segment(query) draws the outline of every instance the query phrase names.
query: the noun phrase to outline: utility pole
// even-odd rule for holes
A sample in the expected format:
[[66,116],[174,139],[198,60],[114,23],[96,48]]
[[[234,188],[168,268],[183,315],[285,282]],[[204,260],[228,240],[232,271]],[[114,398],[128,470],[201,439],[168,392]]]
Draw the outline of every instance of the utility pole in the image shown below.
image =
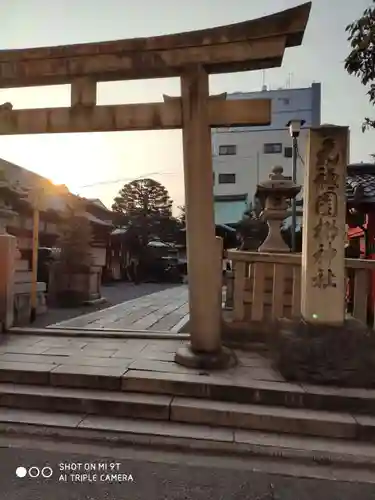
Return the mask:
[[[292,137],[292,180],[295,185],[297,182],[297,168],[298,146],[298,138],[300,134],[301,127],[304,125],[305,121],[303,120],[296,119],[288,122],[286,125],[289,129],[290,136]],[[296,224],[297,220],[296,213],[296,201],[295,197],[292,201],[292,217],[291,240],[291,251],[296,253]]]
[[[293,150],[292,157],[292,180],[295,185],[297,182],[297,163],[298,149],[297,136],[293,135],[292,140],[292,146]],[[296,231],[297,219],[296,200],[295,196],[292,200],[292,229],[291,240],[292,252],[296,252]]]

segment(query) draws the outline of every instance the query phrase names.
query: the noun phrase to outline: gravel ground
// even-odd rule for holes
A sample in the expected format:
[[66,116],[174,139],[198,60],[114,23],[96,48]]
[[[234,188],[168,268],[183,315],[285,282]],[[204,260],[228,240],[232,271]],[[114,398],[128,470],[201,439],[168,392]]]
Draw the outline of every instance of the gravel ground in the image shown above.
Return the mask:
[[34,323],[30,326],[37,328],[42,328],[52,324],[103,309],[140,297],[164,290],[177,285],[173,284],[164,284],[146,283],[137,285],[127,282],[120,282],[109,285],[102,285],[102,297],[106,299],[105,303],[100,303],[92,305],[87,305],[77,308],[49,308],[47,313],[38,317]]

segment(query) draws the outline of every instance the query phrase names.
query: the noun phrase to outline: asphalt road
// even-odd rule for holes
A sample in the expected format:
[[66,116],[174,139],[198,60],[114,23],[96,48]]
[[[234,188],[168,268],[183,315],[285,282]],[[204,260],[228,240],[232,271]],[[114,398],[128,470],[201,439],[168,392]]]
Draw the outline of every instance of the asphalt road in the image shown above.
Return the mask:
[[[242,460],[242,466],[234,465],[228,457],[216,463],[214,458],[205,463],[200,463],[201,458],[184,455],[172,460],[164,460],[161,452],[148,451],[150,459],[140,457],[139,452],[128,451],[125,458],[112,450],[98,452],[93,448],[84,447],[83,452],[77,453],[77,447],[69,452],[69,445],[62,446],[57,443],[52,449],[29,449],[19,443],[14,447],[7,447],[3,437],[0,446],[0,500],[191,500],[352,500],[356,498],[362,500],[375,500],[375,484],[370,484],[284,476],[277,474],[255,471]],[[28,473],[36,476],[45,467],[51,467],[43,470],[47,476],[52,472],[52,477],[48,479],[28,477]],[[27,473],[26,477],[17,477],[16,472],[18,468],[20,476]]]

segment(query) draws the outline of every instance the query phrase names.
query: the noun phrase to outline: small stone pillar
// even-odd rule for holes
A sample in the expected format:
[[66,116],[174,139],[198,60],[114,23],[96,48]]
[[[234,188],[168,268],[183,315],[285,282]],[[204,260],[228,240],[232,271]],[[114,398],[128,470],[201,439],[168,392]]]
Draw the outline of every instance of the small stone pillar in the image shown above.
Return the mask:
[[325,126],[310,130],[307,152],[307,161],[304,186],[303,236],[301,291],[301,310],[303,319],[308,322],[319,324],[342,325],[345,319],[345,240],[346,206],[345,185],[348,154],[348,127]]
[[14,296],[15,272],[17,253],[17,238],[8,234],[0,234],[0,304],[0,320],[3,332],[13,326],[14,316]]
[[301,186],[296,184],[289,178],[283,175],[283,168],[280,166],[275,166],[272,172],[269,176],[269,180],[258,185],[256,195],[259,199],[264,207],[261,217],[267,222],[269,229],[268,235],[263,244],[258,249],[259,252],[275,252],[279,253],[291,251],[284,241],[281,235],[280,229],[281,225],[287,214],[288,205],[287,200],[295,198],[301,189]]
[[6,233],[6,228],[8,221],[16,214],[8,208],[2,199],[0,199],[0,322],[2,331],[6,330],[13,326],[14,318],[14,295],[15,279],[16,261],[19,255],[17,244],[17,238]]
[[0,173],[0,322],[2,330],[6,330],[13,326],[14,318],[15,282],[16,262],[20,257],[20,253],[18,249],[17,238],[7,233],[7,226],[11,220],[19,214],[11,209],[13,199],[24,198],[25,192],[18,183],[13,184],[7,180],[5,170],[1,168]]

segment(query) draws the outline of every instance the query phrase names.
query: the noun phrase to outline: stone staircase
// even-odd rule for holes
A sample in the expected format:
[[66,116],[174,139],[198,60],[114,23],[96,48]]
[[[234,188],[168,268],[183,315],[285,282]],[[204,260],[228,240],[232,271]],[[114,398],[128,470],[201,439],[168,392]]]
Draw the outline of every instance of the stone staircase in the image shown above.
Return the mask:
[[116,440],[128,444],[152,444],[173,449],[184,447],[204,450],[213,449],[228,453],[272,455],[276,454],[305,460],[352,463],[357,462],[371,468],[375,467],[375,391],[311,387],[278,382],[256,381],[239,381],[234,385],[232,380],[210,378],[207,374],[193,375],[128,370],[122,376],[115,370],[88,367],[64,366],[47,373],[41,365],[14,369],[1,362],[0,367],[0,430],[7,432],[45,433],[74,438]]
[[289,434],[359,440],[367,442],[375,440],[375,419],[363,415],[319,410],[281,407],[272,405],[233,403],[227,401],[211,400],[166,395],[147,392],[127,392],[59,387],[26,385],[18,385],[4,383],[0,385],[0,405],[17,409],[62,412],[79,414],[166,421],[191,424],[282,433]]

